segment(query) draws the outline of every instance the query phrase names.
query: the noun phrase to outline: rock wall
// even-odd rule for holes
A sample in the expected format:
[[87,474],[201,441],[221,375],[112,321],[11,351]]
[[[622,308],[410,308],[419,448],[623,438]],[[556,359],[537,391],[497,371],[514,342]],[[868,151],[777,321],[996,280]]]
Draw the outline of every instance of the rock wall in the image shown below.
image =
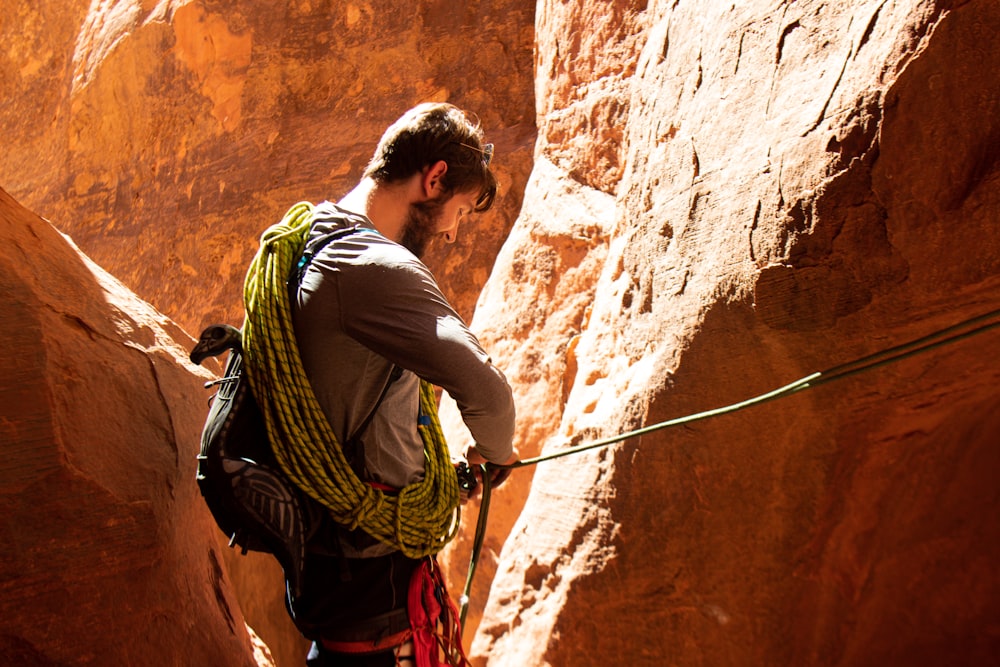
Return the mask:
[[210,375],[183,362],[192,339],[82,255],[71,242],[0,189],[0,331],[5,351],[0,357],[0,540],[0,664],[33,667],[129,664],[271,666],[266,649],[248,633],[223,563],[221,548],[213,542],[216,530],[193,483],[198,436],[204,416],[200,384]]
[[460,236],[455,248],[435,248],[430,259],[460,311],[469,318],[497,251],[517,215],[535,136],[531,70],[533,3],[526,0],[485,0],[461,4],[430,0],[402,5],[392,1],[263,3],[256,1],[181,0],[54,3],[12,0],[0,30],[5,47],[0,66],[8,101],[0,110],[0,121],[14,141],[0,156],[0,183],[29,208],[51,219],[98,263],[188,330],[196,332],[211,321],[242,322],[242,282],[262,231],[297,201],[337,199],[355,184],[382,131],[405,110],[422,101],[450,101],[477,113],[494,142],[504,196],[496,212],[484,217],[478,237]]
[[[997,309],[1000,304],[1000,170],[1000,81],[989,73],[1000,61],[1000,5],[987,1],[555,3],[542,0],[536,13],[538,137],[535,166],[522,209],[474,320],[502,366],[512,368],[522,406],[521,450],[548,452],[752,397],[801,377]],[[998,331],[969,340],[759,407],[538,465],[527,496],[497,494],[499,528],[511,525],[472,651],[480,665],[980,665],[1000,657],[997,557],[1000,451]]]

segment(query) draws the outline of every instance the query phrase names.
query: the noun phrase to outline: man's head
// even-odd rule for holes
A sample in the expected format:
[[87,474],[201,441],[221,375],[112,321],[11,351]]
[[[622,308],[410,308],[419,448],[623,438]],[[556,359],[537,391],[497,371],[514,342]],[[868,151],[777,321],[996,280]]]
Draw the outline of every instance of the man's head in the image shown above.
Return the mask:
[[497,182],[489,167],[493,145],[484,144],[481,127],[455,106],[445,103],[425,103],[411,109],[385,131],[363,175],[380,184],[392,184],[402,181],[442,161],[447,164],[446,172],[440,177],[444,201],[458,193],[473,194],[473,212],[482,212],[491,208],[496,197]]

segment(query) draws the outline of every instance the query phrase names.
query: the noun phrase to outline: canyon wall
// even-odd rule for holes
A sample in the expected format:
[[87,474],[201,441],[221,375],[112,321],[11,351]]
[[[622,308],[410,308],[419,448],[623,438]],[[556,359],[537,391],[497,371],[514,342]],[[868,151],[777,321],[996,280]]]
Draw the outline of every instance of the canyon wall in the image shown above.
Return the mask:
[[[483,294],[474,323],[514,379],[522,404],[522,453],[552,453],[599,438],[747,399],[807,375],[996,310],[1000,302],[1000,80],[991,73],[1000,60],[1000,7],[994,2],[658,2],[570,3],[542,0],[536,15],[536,91],[540,140],[522,211]],[[479,665],[977,665],[995,662],[1000,652],[997,558],[1000,455],[998,331],[757,407],[537,465],[528,495],[498,493],[496,546],[486,557],[497,571],[472,649]]]
[[5,350],[0,359],[0,533],[0,664],[22,667],[149,664],[176,666],[203,664],[265,667],[272,664],[265,647],[248,632],[226,571],[214,527],[194,482],[195,462],[192,450],[204,419],[201,383],[212,376],[206,371],[197,372],[184,360],[192,339],[80,253],[71,242],[0,189],[0,330]]
[[[0,114],[8,146],[0,155],[0,184],[71,237],[99,264],[191,333],[212,320],[239,321],[242,278],[260,231],[296,200],[335,198],[354,183],[382,129],[412,103],[447,99],[477,112],[496,147],[502,202],[453,248],[434,248],[428,262],[514,387],[519,409],[517,445],[524,457],[547,453],[740,400],[1000,307],[1000,78],[1000,6],[991,0],[697,2],[585,1],[364,3],[138,2],[52,4],[12,0],[1,24],[0,74],[10,92]],[[495,496],[466,631],[474,663],[491,667],[619,665],[982,665],[1000,657],[999,530],[998,334],[995,330],[897,363],[749,409],[517,470]],[[129,438],[116,400],[91,401],[86,433],[62,439],[63,425],[35,436],[25,430],[38,392],[50,402],[80,401],[78,362],[61,361],[45,374],[48,390],[18,380],[5,386],[4,449],[53,451],[60,468],[37,457],[19,459],[17,475],[45,476],[45,484],[4,486],[14,555],[2,581],[9,592],[42,582],[51,600],[107,606],[134,613],[163,650],[191,619],[165,613],[155,588],[113,598],[101,573],[153,568],[182,592],[185,609],[228,638],[214,648],[198,634],[190,653],[222,666],[256,659],[239,613],[270,646],[277,666],[301,664],[302,644],[283,616],[277,570],[268,560],[223,556],[189,480],[204,401],[200,374],[161,349],[187,339],[167,321],[133,327],[93,284],[96,270],[37,219],[3,249],[7,365],[24,378],[28,364],[69,357],[62,336],[109,368],[141,347],[162,378],[129,390],[149,409],[167,402],[174,435],[151,414],[156,462],[109,500],[60,479],[74,473],[112,490],[120,472],[99,424]],[[38,664],[94,664],[101,652],[131,656],[133,637],[115,643],[46,601],[47,626],[23,612],[4,615],[4,651]],[[58,320],[45,292],[21,287],[53,266],[67,285],[54,291],[86,312],[32,337],[31,311]],[[70,539],[41,530],[26,507],[94,500],[108,526],[53,510]],[[43,546],[64,553],[75,539],[87,552],[69,580],[26,566]],[[465,507],[463,533],[443,557],[455,595],[465,576],[475,503]],[[122,525],[143,538],[116,561],[90,535]],[[455,449],[467,438],[447,399],[441,415]],[[178,534],[173,512],[198,516]]]
[[430,259],[460,311],[469,318],[494,256],[518,212],[535,136],[531,60],[534,4],[525,0],[495,0],[461,4],[432,0],[402,6],[392,1],[263,3],[252,0],[181,0],[54,3],[7,0],[0,32],[5,48],[0,64],[7,99],[0,113],[7,136],[15,137],[0,156],[0,181],[14,197],[70,234],[81,249],[155,307],[194,333],[213,321],[242,322],[242,281],[261,232],[296,202],[339,198],[355,185],[383,130],[407,109],[422,101],[450,101],[477,114],[496,146],[498,174],[505,195],[475,240],[461,237],[453,249],[433,248]]

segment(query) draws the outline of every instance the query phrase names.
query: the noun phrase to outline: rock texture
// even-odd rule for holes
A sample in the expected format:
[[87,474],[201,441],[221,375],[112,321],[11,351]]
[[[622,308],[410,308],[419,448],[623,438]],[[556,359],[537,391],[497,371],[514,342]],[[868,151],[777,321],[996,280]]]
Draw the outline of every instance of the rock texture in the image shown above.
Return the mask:
[[[540,3],[536,25],[539,144],[524,206],[474,320],[503,366],[511,367],[524,406],[522,450],[547,452],[751,397],[801,377],[1000,307],[999,80],[988,73],[1000,62],[1000,6],[993,2],[877,2]],[[504,546],[473,652],[481,665],[980,665],[1000,657],[997,557],[1000,553],[999,507],[998,333],[995,329],[970,340],[764,406],[538,465],[527,500]],[[499,496],[502,528],[522,500]],[[562,295],[571,284],[594,301],[586,306]]]
[[495,144],[504,196],[497,211],[485,217],[475,242],[467,235],[446,253],[437,247],[431,259],[460,310],[469,318],[498,248],[517,215],[535,137],[531,70],[533,3],[526,0],[486,0],[461,4],[431,0],[402,5],[391,1],[262,3],[255,0],[182,0],[54,3],[14,0],[0,25],[0,74],[8,92],[0,116],[7,135],[18,137],[0,156],[0,183],[28,207],[52,220],[98,263],[191,332],[214,320],[242,321],[242,282],[260,233],[297,201],[336,199],[355,184],[382,131],[404,111],[421,101],[450,101],[477,113]]
[[0,189],[0,336],[5,344],[0,360],[0,539],[0,664],[36,667],[71,665],[272,665],[266,651],[247,630],[213,537],[215,530],[193,482],[198,436],[204,417],[200,386],[209,373],[197,373],[183,360],[192,339],[90,261],[63,236]]

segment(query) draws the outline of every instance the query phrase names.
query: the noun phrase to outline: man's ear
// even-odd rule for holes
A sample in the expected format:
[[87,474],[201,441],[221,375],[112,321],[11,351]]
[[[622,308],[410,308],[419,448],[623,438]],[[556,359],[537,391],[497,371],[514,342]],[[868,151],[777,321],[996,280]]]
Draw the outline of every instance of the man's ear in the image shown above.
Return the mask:
[[438,196],[444,189],[443,180],[448,168],[447,162],[440,160],[426,167],[425,167],[422,179],[423,194],[428,199],[432,199]]

